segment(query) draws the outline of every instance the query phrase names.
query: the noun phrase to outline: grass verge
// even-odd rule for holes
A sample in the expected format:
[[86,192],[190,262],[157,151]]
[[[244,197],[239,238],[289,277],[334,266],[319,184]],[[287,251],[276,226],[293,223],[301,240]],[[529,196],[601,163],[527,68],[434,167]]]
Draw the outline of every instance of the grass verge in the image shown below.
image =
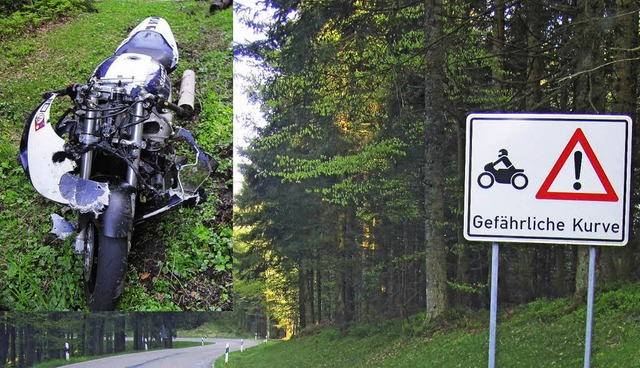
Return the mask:
[[[424,324],[417,315],[408,322],[394,321],[356,325],[349,329],[346,335],[342,337],[338,328],[330,327],[308,336],[256,346],[242,353],[231,352],[229,367],[480,367],[487,367],[488,333],[488,316],[486,312],[460,314],[455,318],[450,318],[423,330],[415,327]],[[568,299],[539,300],[521,307],[501,311],[497,332],[497,348],[496,365],[502,367],[575,367],[583,365],[585,329],[585,307],[574,308]],[[596,293],[591,359],[592,367],[640,367],[640,282],[606,287]],[[223,366],[225,361],[218,359],[215,366]]]

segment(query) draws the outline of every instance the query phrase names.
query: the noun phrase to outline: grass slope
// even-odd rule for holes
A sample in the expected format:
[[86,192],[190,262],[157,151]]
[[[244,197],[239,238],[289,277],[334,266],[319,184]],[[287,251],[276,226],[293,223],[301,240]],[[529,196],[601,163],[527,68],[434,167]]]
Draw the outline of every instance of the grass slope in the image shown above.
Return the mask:
[[180,329],[176,332],[178,337],[186,337],[199,338],[203,337],[214,338],[253,338],[253,333],[248,331],[240,330],[238,327],[238,322],[233,312],[221,312],[212,314],[215,318],[214,322],[206,322],[193,329]]
[[[229,367],[473,367],[487,367],[488,333],[488,314],[484,312],[475,314],[461,314],[433,326],[424,326],[418,316],[409,321],[387,321],[376,324],[362,324],[352,327],[343,338],[337,328],[327,328],[311,335],[280,342],[272,342],[249,349],[243,353],[237,352],[231,353]],[[501,367],[576,367],[583,366],[585,329],[585,307],[574,308],[568,299],[539,300],[524,306],[502,311],[497,331],[497,347],[496,366]],[[591,367],[640,367],[640,284],[636,283],[597,290],[591,356]],[[215,366],[224,366],[224,360],[218,359]]]
[[[49,24],[21,37],[0,42],[0,213],[0,309],[25,310],[85,310],[82,281],[82,256],[73,253],[71,238],[62,243],[49,233],[51,226],[50,213],[61,213],[62,208],[42,199],[31,186],[17,161],[17,155],[21,132],[30,113],[41,101],[40,92],[61,88],[72,82],[84,82],[99,63],[112,54],[128,32],[147,16],[158,15],[166,19],[174,32],[180,51],[180,64],[170,76],[176,89],[183,71],[188,68],[196,70],[198,117],[192,121],[174,122],[191,130],[200,144],[220,162],[217,174],[206,184],[210,195],[205,204],[195,209],[178,209],[136,228],[129,264],[127,285],[118,309],[133,311],[166,310],[227,310],[231,308],[232,204],[231,158],[232,126],[232,9],[209,15],[207,1],[163,1],[119,0],[95,2],[97,13],[86,13],[60,23]],[[70,220],[75,216],[68,212],[63,214]],[[63,107],[69,99],[60,99]]]

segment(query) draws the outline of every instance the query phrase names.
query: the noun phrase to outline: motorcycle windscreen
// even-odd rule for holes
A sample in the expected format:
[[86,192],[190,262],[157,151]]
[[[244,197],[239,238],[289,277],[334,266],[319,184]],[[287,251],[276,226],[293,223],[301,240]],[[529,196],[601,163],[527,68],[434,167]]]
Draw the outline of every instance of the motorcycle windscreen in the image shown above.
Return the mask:
[[39,194],[48,199],[58,203],[68,205],[70,201],[62,196],[59,183],[65,174],[75,169],[76,163],[67,158],[59,162],[54,162],[54,154],[64,151],[65,142],[55,131],[50,123],[51,106],[57,95],[53,94],[33,112],[24,130],[20,149],[20,161],[33,186]]
[[180,169],[178,174],[179,184],[183,192],[188,195],[194,195],[213,171],[209,160],[198,160],[196,163],[192,164],[183,165]]

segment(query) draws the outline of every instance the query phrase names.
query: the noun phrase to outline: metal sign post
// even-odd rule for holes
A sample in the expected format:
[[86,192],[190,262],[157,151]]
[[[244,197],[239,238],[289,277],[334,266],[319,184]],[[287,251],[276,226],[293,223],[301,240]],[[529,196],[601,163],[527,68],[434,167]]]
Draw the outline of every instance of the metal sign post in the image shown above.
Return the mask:
[[497,314],[497,305],[498,301],[497,298],[498,290],[497,283],[498,285],[499,253],[499,244],[494,242],[492,246],[491,278],[490,324],[489,335],[489,359],[488,368],[495,368],[496,342]]
[[590,249],[589,259],[588,282],[587,308],[586,317],[586,329],[585,342],[584,365],[585,368],[590,367],[590,358],[592,334],[593,304],[594,305],[595,276],[596,248],[592,246]]

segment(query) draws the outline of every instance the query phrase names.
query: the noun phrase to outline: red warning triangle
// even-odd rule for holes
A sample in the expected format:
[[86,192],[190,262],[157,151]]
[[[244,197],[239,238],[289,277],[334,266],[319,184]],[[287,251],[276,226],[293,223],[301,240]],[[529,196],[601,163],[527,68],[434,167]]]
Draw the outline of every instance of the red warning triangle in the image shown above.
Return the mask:
[[[536,199],[574,200],[593,201],[618,202],[618,197],[588,141],[582,130],[578,128],[573,135],[545,180],[536,195]],[[549,192],[549,189],[558,175],[561,169],[578,143],[580,143],[596,174],[605,190],[606,193],[557,192]]]

